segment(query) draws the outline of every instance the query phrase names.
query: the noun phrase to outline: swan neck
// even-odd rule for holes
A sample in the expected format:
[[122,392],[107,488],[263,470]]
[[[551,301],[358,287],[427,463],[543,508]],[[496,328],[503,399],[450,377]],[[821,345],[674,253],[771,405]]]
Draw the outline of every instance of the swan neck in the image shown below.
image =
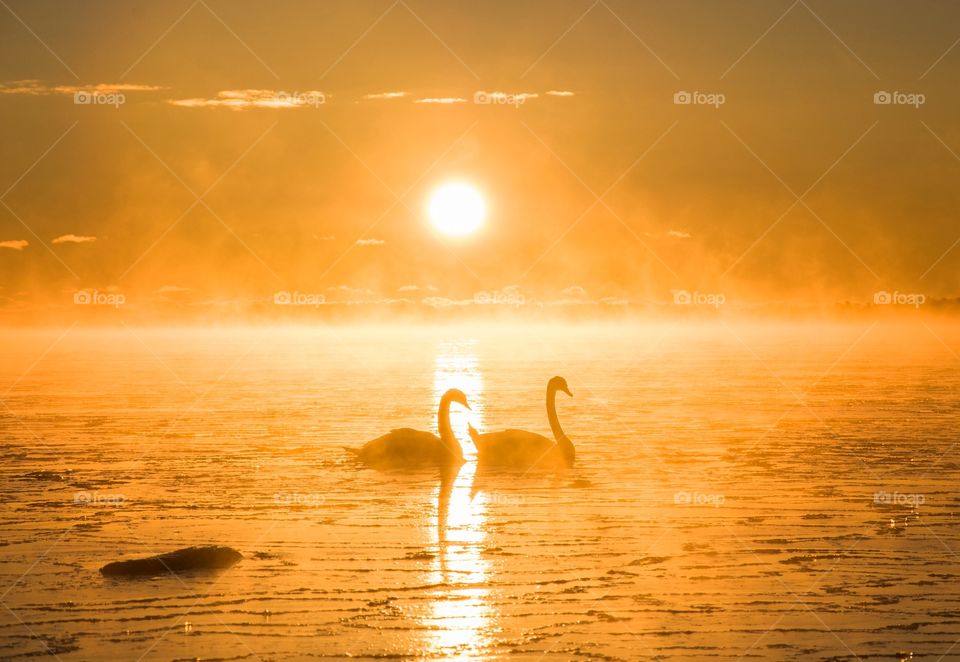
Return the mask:
[[557,389],[553,384],[549,384],[547,391],[546,404],[548,419],[551,429],[558,446],[569,462],[572,462],[574,457],[574,448],[572,443],[563,431],[558,418],[556,410],[556,397]]
[[459,442],[453,432],[450,420],[450,399],[445,396],[441,398],[438,410],[438,423],[439,435],[441,440],[445,446],[454,457],[462,457],[462,451]]

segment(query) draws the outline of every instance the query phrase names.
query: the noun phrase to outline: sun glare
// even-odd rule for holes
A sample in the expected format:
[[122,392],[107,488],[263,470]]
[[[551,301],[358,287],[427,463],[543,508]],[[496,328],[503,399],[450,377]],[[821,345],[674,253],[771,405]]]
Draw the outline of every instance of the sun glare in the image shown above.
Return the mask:
[[432,224],[441,233],[452,236],[463,236],[475,232],[483,223],[486,213],[486,205],[483,197],[477,189],[467,183],[455,182],[446,184],[436,189],[431,195],[428,206],[428,214]]

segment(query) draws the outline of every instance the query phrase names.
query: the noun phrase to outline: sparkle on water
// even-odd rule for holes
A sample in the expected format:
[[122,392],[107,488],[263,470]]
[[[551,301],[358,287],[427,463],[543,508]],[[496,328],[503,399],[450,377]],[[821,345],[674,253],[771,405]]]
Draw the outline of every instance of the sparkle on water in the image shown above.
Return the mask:
[[[960,381],[947,349],[923,329],[911,341],[854,324],[825,328],[689,328],[647,324],[629,328],[487,332],[481,329],[400,331],[283,329],[178,331],[95,331],[3,333],[0,372],[4,389],[0,472],[5,489],[0,560],[5,609],[0,618],[0,648],[6,656],[56,653],[60,659],[291,658],[309,654],[481,659],[526,654],[532,659],[635,658],[641,649],[663,660],[881,658],[914,652],[937,659],[951,648],[952,607],[960,598],[956,577],[958,464],[951,450],[960,421]],[[577,465],[568,475],[500,474],[477,470],[466,422],[484,429],[523,428],[549,434],[543,400],[546,380],[564,374],[576,396],[558,403],[560,420],[577,446]],[[474,411],[453,411],[454,431],[463,442],[467,463],[447,480],[432,472],[382,473],[354,466],[344,451],[397,426],[436,430],[436,403],[453,386],[466,392]],[[226,543],[242,551],[245,560],[222,574],[121,581],[100,578],[97,568],[110,561],[194,545]],[[934,328],[954,352],[958,337]]]

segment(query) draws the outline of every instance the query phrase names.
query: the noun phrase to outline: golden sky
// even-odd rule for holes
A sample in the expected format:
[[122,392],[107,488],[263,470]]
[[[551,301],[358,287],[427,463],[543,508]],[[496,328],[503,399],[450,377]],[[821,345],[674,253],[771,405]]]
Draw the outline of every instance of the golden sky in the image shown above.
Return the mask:
[[[478,292],[509,302],[672,303],[678,292],[722,294],[725,304],[831,305],[843,301],[871,302],[878,291],[921,293],[929,300],[960,295],[960,90],[960,5],[943,2],[771,0],[718,2],[366,0],[253,2],[239,0],[125,1],[4,0],[0,7],[0,303],[12,315],[71,308],[77,291],[122,293],[126,307],[241,308],[270,304],[278,292],[296,292],[324,300],[439,307],[477,301]],[[425,212],[431,191],[447,181],[469,181],[485,198],[488,216],[476,234],[446,237],[432,228]]]

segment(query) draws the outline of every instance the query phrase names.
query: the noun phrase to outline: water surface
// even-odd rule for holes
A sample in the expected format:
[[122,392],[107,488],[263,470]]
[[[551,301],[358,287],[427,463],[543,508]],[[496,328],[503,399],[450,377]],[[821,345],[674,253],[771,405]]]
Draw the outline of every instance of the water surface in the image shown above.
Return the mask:
[[[960,406],[956,333],[935,323],[893,328],[868,322],[827,326],[743,325],[473,329],[80,329],[4,333],[0,351],[2,515],[0,565],[0,659],[56,655],[60,660],[299,659],[330,657],[726,660],[753,659],[896,659],[897,651],[913,651],[916,659],[960,659],[960,601],[957,435]],[[385,474],[355,466],[344,451],[397,426],[434,429],[438,396],[450,386],[465,390],[474,411],[453,413],[468,461],[449,484],[431,472]],[[578,465],[566,475],[478,472],[465,429],[468,420],[481,429],[521,427],[549,434],[543,402],[546,380],[555,373],[566,376],[575,398],[558,397],[560,419],[578,449]],[[211,542],[232,545],[247,558],[222,574],[126,581],[101,578],[97,569],[106,562]]]

